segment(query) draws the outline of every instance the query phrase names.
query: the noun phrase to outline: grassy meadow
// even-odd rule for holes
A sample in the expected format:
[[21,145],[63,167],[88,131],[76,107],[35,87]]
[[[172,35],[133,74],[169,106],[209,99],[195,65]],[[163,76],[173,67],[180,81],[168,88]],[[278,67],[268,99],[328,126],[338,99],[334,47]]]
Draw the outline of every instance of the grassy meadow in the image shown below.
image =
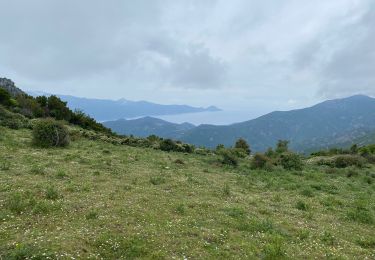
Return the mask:
[[287,171],[277,168],[272,171],[252,170],[248,159],[241,159],[238,167],[223,166],[216,155],[201,155],[159,151],[148,148],[138,148],[79,138],[66,148],[40,149],[32,145],[31,131],[26,129],[16,130],[0,127],[0,259],[227,259],[375,259],[375,167],[339,169],[306,164],[302,171]]

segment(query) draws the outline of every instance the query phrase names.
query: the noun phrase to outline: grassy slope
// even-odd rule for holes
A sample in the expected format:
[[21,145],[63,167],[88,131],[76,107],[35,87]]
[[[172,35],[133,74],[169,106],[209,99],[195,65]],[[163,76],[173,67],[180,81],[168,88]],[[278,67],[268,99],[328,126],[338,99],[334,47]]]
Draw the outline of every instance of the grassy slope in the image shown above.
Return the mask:
[[[374,193],[375,189],[374,168],[358,171],[358,175],[348,178],[343,170],[327,174],[322,169],[309,167],[302,173],[278,171],[271,172],[251,171],[244,163],[237,169],[221,167],[215,157],[172,153],[114,145],[82,139],[73,142],[69,148],[44,150],[31,147],[31,134],[29,130],[11,130],[0,127],[0,257],[43,255],[62,258],[158,258],[257,258],[262,257],[313,258],[334,257],[369,259],[375,257]],[[175,159],[181,159],[185,164],[174,163]]]

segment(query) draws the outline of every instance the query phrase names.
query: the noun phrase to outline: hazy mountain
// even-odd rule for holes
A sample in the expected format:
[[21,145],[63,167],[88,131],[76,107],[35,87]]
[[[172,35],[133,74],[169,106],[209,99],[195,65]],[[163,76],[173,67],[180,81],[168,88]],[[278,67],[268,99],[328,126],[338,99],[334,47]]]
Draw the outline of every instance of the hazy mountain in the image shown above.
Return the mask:
[[272,146],[280,139],[291,140],[291,146],[297,150],[302,151],[309,147],[319,148],[334,144],[352,140],[363,134],[375,129],[375,99],[370,97],[359,95],[346,98],[326,101],[308,108],[282,112],[280,111],[270,113],[253,120],[225,126],[201,125],[187,132],[181,139],[194,144],[214,147],[220,143],[227,145],[232,145],[238,137],[243,137],[250,143],[254,150],[262,151]]
[[[130,101],[125,99],[113,100],[84,98],[66,95],[56,95],[64,101],[68,102],[68,107],[72,109],[78,109],[82,110],[97,120],[101,121],[116,120],[122,118],[132,118],[146,116],[169,115],[188,113],[194,113],[210,111],[221,111],[217,107],[211,106],[206,108],[198,107],[194,107],[186,105],[164,105],[143,101]],[[36,92],[30,92],[30,94],[34,96],[43,95],[51,95],[46,93]]]
[[115,132],[120,134],[129,135],[134,135],[142,137],[146,137],[153,134],[162,137],[176,138],[180,138],[187,131],[191,129],[195,128],[195,126],[191,124],[187,123],[178,124],[172,123],[159,119],[151,117],[145,117],[131,120],[122,119],[118,120],[105,122],[102,124],[111,129]]
[[364,144],[374,140],[370,138],[375,129],[375,99],[366,96],[358,95],[347,98],[326,101],[308,108],[282,112],[278,111],[267,114],[256,119],[225,126],[201,125],[196,127],[190,126],[186,128],[162,120],[150,118],[105,123],[105,125],[120,133],[144,136],[151,134],[177,139],[200,146],[213,147],[219,144],[230,146],[240,137],[244,138],[250,143],[253,150],[262,151],[273,146],[280,139],[290,140],[292,148],[298,151],[309,151],[336,146],[346,146],[360,139]]

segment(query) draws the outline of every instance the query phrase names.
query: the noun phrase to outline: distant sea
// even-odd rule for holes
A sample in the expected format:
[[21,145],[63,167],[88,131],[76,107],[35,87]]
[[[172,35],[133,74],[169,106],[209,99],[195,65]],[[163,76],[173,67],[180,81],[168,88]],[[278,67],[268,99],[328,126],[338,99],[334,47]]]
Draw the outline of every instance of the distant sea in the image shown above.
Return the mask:
[[190,113],[174,115],[156,116],[152,116],[163,120],[175,123],[182,123],[187,122],[196,125],[204,124],[221,125],[226,125],[245,121],[253,119],[260,116],[264,114],[264,113],[257,111],[217,111],[213,112]]

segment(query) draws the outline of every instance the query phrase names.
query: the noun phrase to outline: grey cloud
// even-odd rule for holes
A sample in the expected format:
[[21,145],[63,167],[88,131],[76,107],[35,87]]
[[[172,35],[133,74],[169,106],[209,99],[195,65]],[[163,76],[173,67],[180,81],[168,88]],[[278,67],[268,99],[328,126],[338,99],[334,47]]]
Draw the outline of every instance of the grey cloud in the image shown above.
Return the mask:
[[322,80],[320,92],[325,96],[346,95],[358,93],[366,94],[375,96],[375,5],[372,5],[371,10],[354,26],[350,26],[349,31],[344,34],[348,40],[344,46],[339,50],[335,52],[330,62],[326,65],[322,71],[323,80]]
[[[109,1],[95,0],[32,0],[0,0],[0,71],[21,84],[49,92],[101,97],[146,99],[167,103],[171,100],[185,100],[186,96],[202,105],[227,104],[229,94],[233,92],[232,105],[246,107],[252,98],[266,99],[271,95],[283,102],[290,100],[305,100],[325,97],[361,92],[367,94],[373,94],[374,80],[372,70],[374,66],[374,7],[369,5],[372,0],[286,1],[240,0],[188,0],[184,1],[164,0],[113,0]],[[216,92],[214,103],[201,93]]]
[[[161,27],[161,21],[163,14],[163,4],[168,5],[166,1],[71,1],[22,1],[16,0],[1,4],[6,15],[1,17],[0,30],[1,35],[6,36],[1,42],[0,54],[4,63],[25,76],[39,80],[68,80],[79,78],[91,77],[96,75],[117,72],[117,77],[138,77],[139,82],[150,76],[158,84],[186,88],[210,88],[218,86],[224,74],[222,63],[211,57],[208,50],[189,47],[186,43],[171,36]],[[155,55],[145,55],[146,52],[153,53],[159,53],[170,61],[170,66],[165,67],[160,60],[155,59]]]

